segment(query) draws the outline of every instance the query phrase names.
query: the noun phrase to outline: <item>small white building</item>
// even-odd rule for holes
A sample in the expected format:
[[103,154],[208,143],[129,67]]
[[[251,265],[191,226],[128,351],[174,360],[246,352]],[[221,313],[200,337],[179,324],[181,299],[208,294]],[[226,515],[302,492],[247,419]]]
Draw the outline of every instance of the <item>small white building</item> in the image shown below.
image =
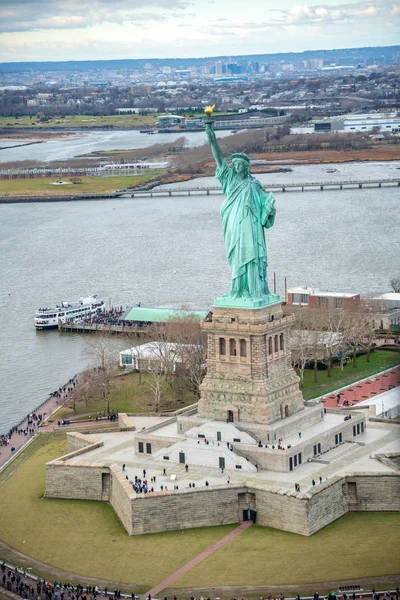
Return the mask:
[[169,342],[158,342],[154,341],[130,348],[119,353],[119,366],[140,371],[158,371],[176,374],[182,373],[185,369],[184,365],[186,354],[197,351],[197,347],[193,345],[178,344]]

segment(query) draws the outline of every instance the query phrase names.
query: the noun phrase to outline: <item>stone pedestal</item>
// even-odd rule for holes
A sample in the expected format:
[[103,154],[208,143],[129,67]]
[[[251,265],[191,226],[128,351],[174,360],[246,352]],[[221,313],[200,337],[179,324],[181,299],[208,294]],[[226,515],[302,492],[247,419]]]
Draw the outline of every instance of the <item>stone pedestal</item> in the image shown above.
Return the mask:
[[257,309],[213,307],[212,319],[203,322],[202,326],[208,337],[207,374],[201,386],[201,396],[198,406],[198,417],[209,419],[249,423],[270,424],[295,414],[304,409],[302,394],[299,388],[299,378],[291,366],[290,353],[287,342],[287,334],[293,322],[293,316],[284,316],[279,302]]

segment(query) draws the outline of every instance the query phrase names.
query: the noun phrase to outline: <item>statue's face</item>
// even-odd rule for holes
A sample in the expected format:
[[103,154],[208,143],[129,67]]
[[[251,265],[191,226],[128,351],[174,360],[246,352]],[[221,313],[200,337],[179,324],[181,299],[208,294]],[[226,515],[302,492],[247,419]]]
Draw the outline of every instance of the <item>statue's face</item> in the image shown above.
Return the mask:
[[243,159],[239,158],[237,158],[233,160],[233,169],[239,174],[246,174],[248,171],[248,166],[247,162]]

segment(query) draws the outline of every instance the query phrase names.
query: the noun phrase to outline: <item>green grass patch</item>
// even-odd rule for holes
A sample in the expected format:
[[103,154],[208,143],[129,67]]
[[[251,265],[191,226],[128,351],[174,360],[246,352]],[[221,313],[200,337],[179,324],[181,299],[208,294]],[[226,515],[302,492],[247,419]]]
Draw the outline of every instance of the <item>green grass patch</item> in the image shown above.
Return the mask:
[[332,376],[328,378],[328,370],[318,371],[318,383],[313,382],[314,374],[312,369],[306,369],[304,373],[304,385],[302,389],[304,398],[307,400],[315,398],[321,395],[329,393],[344,386],[349,385],[375,374],[400,364],[400,354],[390,351],[375,351],[370,356],[370,363],[367,362],[367,356],[361,356],[357,357],[357,367],[353,368],[352,361],[345,366],[342,372],[339,367],[332,369]]
[[[150,376],[144,372],[141,376],[142,383],[139,385],[139,374],[135,372],[128,372],[127,374],[114,379],[114,384],[110,394],[113,399],[110,405],[110,409],[120,413],[122,412],[139,414],[153,412],[153,395],[146,383],[146,381]],[[181,378],[172,379],[170,387],[166,390],[160,406],[160,411],[175,410],[190,405],[196,401],[193,394],[188,391],[185,381]],[[101,416],[105,413],[107,406],[98,396],[94,396],[87,404],[79,402],[76,406],[76,416],[91,415],[92,417]],[[75,414],[71,407],[62,407],[53,417],[54,420],[74,418]]]
[[[45,178],[0,180],[0,195],[16,195],[14,196],[29,194],[35,195],[42,194],[46,196],[81,195],[87,193],[108,193],[145,182],[163,172],[159,170],[152,170],[143,175],[131,176],[118,176],[104,177],[90,176],[81,178],[81,183],[65,185],[53,185],[58,177]],[[63,177],[62,181],[69,181],[69,177]]]
[[37,443],[21,461],[17,469],[14,465],[9,467],[13,472],[11,477],[5,473],[0,486],[0,524],[1,540],[20,552],[55,567],[69,571],[82,577],[87,576],[125,583],[137,583],[145,591],[232,530],[235,525],[206,528],[130,537],[125,530],[111,507],[108,503],[98,502],[44,499],[45,483],[45,463],[65,453],[66,449],[65,437],[51,437],[41,434]]
[[[29,116],[13,117],[0,116],[0,128],[6,128],[11,131],[15,128],[26,128],[38,130],[53,128],[94,128],[98,127],[133,128],[154,126],[158,124],[158,119],[161,114],[142,115],[130,114],[119,114],[117,115],[105,115],[101,116],[87,115],[71,115],[63,117],[57,116],[50,117],[48,121],[39,121],[35,114],[31,119]],[[205,116],[203,111],[196,113],[186,113],[186,116],[198,118]],[[235,113],[215,112],[213,116],[219,116]],[[37,113],[42,112],[46,114],[44,107],[38,106]]]
[[[134,128],[138,127],[156,125],[157,121],[159,115],[138,115],[122,114],[120,115],[94,116],[90,115],[73,115],[62,117],[58,116],[50,117],[48,121],[40,121],[34,116],[22,116],[17,118],[13,117],[0,117],[0,128],[7,127],[11,132],[13,128],[29,128],[39,130],[51,128],[84,128],[109,127]],[[46,112],[39,105],[37,112]]]
[[254,526],[247,530],[212,556],[198,565],[178,581],[173,587],[192,587],[300,584],[338,580],[348,580],[365,577],[390,575],[398,573],[398,558],[393,550],[397,545],[400,527],[400,513],[373,513],[349,513],[311,537],[306,537],[273,529]]

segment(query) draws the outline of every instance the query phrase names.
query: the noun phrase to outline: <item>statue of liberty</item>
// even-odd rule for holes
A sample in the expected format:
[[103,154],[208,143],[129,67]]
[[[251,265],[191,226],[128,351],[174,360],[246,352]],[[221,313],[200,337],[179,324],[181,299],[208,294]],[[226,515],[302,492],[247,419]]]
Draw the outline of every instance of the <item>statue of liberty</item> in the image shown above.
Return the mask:
[[222,153],[212,127],[212,121],[209,117],[205,122],[205,129],[216,165],[216,177],[221,184],[224,195],[224,199],[220,211],[227,258],[231,269],[231,291],[215,301],[215,306],[254,308],[268,305],[279,301],[279,296],[270,294],[267,281],[267,253],[263,228],[272,228],[275,218],[275,201],[272,193],[266,193],[260,182],[250,174],[250,160],[246,153],[235,153],[231,155],[232,169],[228,164]]

